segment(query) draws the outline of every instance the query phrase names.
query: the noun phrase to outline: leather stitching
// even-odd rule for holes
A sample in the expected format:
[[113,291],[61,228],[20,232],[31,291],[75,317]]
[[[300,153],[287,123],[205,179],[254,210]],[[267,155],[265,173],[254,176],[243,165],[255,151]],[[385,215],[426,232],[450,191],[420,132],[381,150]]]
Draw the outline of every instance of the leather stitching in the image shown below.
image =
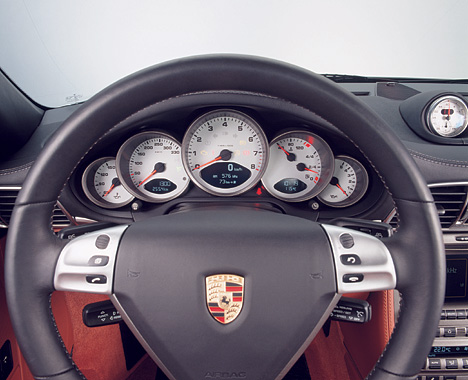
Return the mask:
[[468,162],[466,161],[451,160],[441,159],[431,156],[420,153],[413,150],[409,149],[410,154],[415,158],[425,161],[440,165],[455,167],[468,168]]
[[33,162],[31,162],[24,165],[14,168],[0,170],[0,176],[8,175],[12,174],[25,170],[29,169],[32,166]]

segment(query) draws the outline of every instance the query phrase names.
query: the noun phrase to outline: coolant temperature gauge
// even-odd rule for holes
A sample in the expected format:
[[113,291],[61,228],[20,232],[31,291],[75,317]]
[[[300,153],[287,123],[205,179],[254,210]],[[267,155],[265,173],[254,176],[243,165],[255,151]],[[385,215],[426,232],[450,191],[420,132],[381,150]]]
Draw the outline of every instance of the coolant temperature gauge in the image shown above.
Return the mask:
[[335,167],[333,175],[328,186],[319,194],[318,199],[329,206],[336,207],[345,207],[354,204],[360,200],[366,192],[368,185],[368,175],[363,165],[351,157],[342,155],[342,156],[335,156]]

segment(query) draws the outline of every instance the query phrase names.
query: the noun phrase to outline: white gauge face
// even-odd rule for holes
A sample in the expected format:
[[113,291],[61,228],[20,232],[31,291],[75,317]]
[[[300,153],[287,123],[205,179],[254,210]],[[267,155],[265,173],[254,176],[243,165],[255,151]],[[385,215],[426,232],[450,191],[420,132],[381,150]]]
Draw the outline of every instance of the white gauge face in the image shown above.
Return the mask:
[[123,187],[116,171],[116,160],[112,157],[105,157],[97,160],[90,164],[86,170],[83,176],[82,182],[85,193],[90,200],[101,207],[110,208],[117,208],[125,205],[132,201],[134,197]]
[[254,186],[260,179],[266,167],[268,160],[268,146],[266,138],[262,130],[252,118],[240,112],[232,110],[217,110],[204,115],[195,121],[189,128],[183,140],[183,157],[186,170],[194,182],[198,186],[211,194],[223,196],[232,196],[245,192]]
[[359,162],[352,158],[347,156],[337,156],[335,159],[335,167],[333,175],[328,186],[319,194],[318,198],[325,204],[335,207],[345,207],[353,204],[360,200],[367,190],[368,182],[368,178],[367,173],[364,168]]
[[459,135],[466,129],[468,122],[468,109],[466,104],[460,99],[454,96],[445,96],[435,100],[429,108],[427,116],[427,122],[431,130],[438,135],[445,137],[454,137]]
[[173,138],[165,134],[158,132],[144,132],[132,137],[123,144],[117,155],[118,170],[124,185],[132,194],[141,199],[151,202],[158,202],[167,201],[176,197],[182,193],[188,186],[189,180],[182,163],[180,144]]
[[328,145],[319,137],[313,134],[306,132],[289,132],[274,139],[270,145],[270,156],[268,168],[262,180],[263,184],[269,193],[280,199],[290,201],[301,201],[309,199],[317,195],[323,188],[327,186],[333,172],[333,155]]

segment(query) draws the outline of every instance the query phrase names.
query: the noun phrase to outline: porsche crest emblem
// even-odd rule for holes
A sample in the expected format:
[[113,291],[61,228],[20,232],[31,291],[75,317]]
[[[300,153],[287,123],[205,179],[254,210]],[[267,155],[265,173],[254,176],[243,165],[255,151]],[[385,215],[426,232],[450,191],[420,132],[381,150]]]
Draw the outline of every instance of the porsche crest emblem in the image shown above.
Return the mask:
[[215,320],[223,324],[228,324],[232,322],[237,318],[241,311],[243,306],[244,292],[244,278],[241,276],[229,274],[219,274],[206,277],[206,299],[209,312]]

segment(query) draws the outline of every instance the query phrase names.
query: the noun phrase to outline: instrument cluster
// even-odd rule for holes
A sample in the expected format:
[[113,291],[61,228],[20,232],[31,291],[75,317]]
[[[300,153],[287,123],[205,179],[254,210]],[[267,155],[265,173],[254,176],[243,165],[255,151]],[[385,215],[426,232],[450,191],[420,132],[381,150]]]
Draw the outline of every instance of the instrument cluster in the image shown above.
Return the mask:
[[261,182],[264,189],[275,198],[288,202],[301,202],[316,197],[323,203],[331,207],[347,207],[359,201],[367,191],[369,181],[366,169],[359,161],[348,155],[334,155],[326,141],[314,133],[301,128],[280,133],[269,142],[262,128],[251,116],[234,109],[218,109],[201,115],[189,125],[181,142],[166,132],[157,130],[141,132],[132,136],[122,144],[115,157],[102,157],[92,162],[84,171],[81,182],[84,193],[90,201],[103,208],[113,209],[128,205],[134,198],[153,203],[167,202],[180,196],[186,192],[191,182],[206,193],[221,197],[231,197],[245,193]]

